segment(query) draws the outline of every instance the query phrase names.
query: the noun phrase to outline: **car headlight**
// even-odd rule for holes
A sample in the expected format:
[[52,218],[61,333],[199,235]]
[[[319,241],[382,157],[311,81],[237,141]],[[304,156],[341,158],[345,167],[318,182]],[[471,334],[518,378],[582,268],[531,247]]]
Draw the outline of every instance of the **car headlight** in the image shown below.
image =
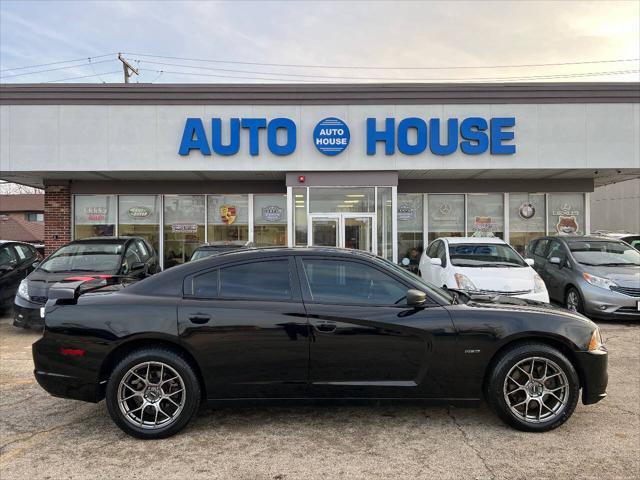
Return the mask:
[[28,293],[28,282],[26,279],[22,280],[17,291],[17,295],[26,300],[30,300]]
[[458,273],[457,272],[454,276],[459,289],[472,291],[477,290],[477,288],[473,282],[466,276],[462,274]]
[[599,328],[597,328],[593,331],[588,347],[588,351],[592,352],[599,350],[606,350],[601,336]]
[[539,274],[535,273],[534,276],[534,293],[543,293],[547,291],[546,286],[543,280],[539,275]]
[[608,279],[589,274],[590,273],[583,273],[583,277],[589,284],[605,289],[610,289],[610,287],[618,285],[616,283]]

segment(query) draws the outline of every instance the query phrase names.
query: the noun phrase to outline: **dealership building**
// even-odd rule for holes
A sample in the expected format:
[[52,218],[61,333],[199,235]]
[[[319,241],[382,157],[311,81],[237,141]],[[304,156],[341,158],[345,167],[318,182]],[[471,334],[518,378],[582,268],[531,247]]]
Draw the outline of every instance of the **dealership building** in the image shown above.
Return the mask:
[[595,187],[640,176],[640,83],[542,83],[534,84],[323,84],[319,85],[245,84],[17,84],[0,86],[0,179],[45,188],[45,245],[48,252],[73,239],[105,235],[138,235],[147,238],[159,251],[165,268],[188,260],[195,247],[208,242],[249,241],[257,245],[327,245],[369,250],[396,262],[412,259],[433,239],[442,236],[499,236],[521,251],[529,240],[543,234],[589,234],[590,226],[589,195]]

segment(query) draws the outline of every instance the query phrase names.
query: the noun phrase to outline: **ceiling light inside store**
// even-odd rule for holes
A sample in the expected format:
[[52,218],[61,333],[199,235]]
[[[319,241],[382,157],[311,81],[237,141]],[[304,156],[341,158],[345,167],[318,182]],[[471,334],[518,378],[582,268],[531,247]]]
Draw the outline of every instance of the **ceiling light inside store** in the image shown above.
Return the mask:
[[362,198],[366,195],[362,194],[347,194],[346,197],[353,198]]

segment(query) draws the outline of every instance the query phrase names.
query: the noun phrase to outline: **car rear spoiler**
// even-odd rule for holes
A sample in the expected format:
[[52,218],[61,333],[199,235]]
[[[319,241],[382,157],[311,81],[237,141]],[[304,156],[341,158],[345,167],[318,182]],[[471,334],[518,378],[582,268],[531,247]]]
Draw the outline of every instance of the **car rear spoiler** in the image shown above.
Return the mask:
[[121,283],[122,276],[116,275],[87,275],[85,276],[73,276],[65,279],[52,285],[48,293],[48,300],[55,304],[75,304],[79,296],[86,293],[91,292],[110,286]]

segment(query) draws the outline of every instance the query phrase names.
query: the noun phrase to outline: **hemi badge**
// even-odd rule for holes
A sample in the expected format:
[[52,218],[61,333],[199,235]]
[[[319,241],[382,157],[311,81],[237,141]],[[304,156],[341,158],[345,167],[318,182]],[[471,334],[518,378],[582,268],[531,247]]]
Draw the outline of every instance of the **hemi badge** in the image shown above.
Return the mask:
[[466,354],[475,354],[480,353],[480,349],[467,349],[463,352]]

